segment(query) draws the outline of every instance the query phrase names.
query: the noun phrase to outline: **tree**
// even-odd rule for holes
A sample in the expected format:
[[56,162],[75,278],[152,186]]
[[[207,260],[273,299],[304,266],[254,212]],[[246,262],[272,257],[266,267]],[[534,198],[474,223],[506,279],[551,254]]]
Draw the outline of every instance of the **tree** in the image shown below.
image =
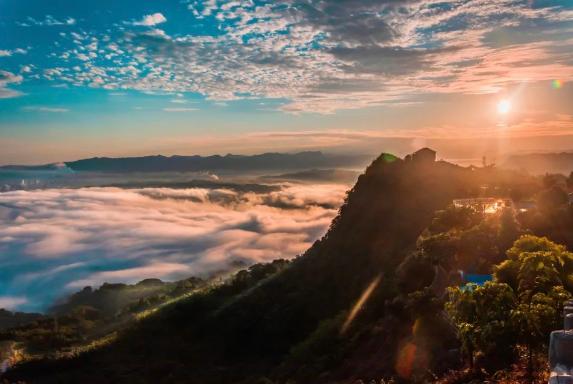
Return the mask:
[[506,362],[513,358],[517,338],[517,334],[511,324],[511,311],[516,307],[516,298],[510,286],[506,284],[493,282],[488,282],[482,286],[471,285],[449,289],[449,299],[446,305],[446,309],[457,328],[463,351],[468,358],[472,367],[476,351],[484,354],[487,365],[495,365]]
[[464,351],[472,363],[475,352],[483,353],[487,364],[497,361],[508,361],[515,357],[515,347],[520,344],[528,348],[528,370],[531,378],[534,370],[532,357],[544,349],[548,340],[547,336],[551,331],[560,327],[563,303],[571,297],[570,277],[573,273],[573,255],[563,246],[555,243],[546,238],[529,235],[520,237],[506,253],[508,259],[495,266],[494,271],[495,282],[489,282],[481,287],[471,285],[460,288],[450,288],[450,296],[446,307],[458,330],[458,334]]
[[511,246],[520,235],[522,232],[520,226],[515,217],[513,210],[505,208],[502,212],[500,216],[499,222],[500,222],[498,233],[498,237],[499,247],[502,252],[506,250],[511,247]]
[[458,245],[459,239],[448,232],[449,233],[442,233],[434,235],[421,239],[419,245],[425,255],[430,261],[433,266],[440,266],[448,269],[453,261],[458,249]]
[[557,263],[559,262],[553,253],[549,252],[528,252],[522,254],[519,259],[520,264],[517,279],[518,284],[517,288],[519,293],[531,296],[539,292],[546,292],[553,287],[562,285]]
[[524,235],[519,238],[507,252],[508,259],[517,260],[523,252],[553,251],[561,252],[565,250],[563,246],[556,244],[547,238],[545,237],[540,237],[532,235]]
[[486,222],[482,223],[470,229],[463,232],[460,237],[460,243],[458,257],[458,261],[460,269],[481,273],[490,273],[490,269],[492,264],[499,261],[498,236],[497,229],[492,223]]
[[553,210],[557,209],[564,205],[568,204],[568,195],[566,191],[560,186],[556,185],[541,192],[536,200],[541,211],[545,212],[549,212]]
[[437,211],[435,216],[429,228],[430,232],[434,234],[449,231],[453,229],[464,230],[472,227],[478,224],[482,219],[483,215],[468,207],[457,208],[453,206],[450,206],[444,210]]
[[519,297],[518,304],[512,312],[512,324],[518,335],[518,342],[527,346],[528,356],[528,371],[531,378],[534,369],[533,364],[533,355],[546,345],[549,332],[560,327],[560,322],[563,303],[572,296],[567,289],[571,287],[570,281],[573,270],[573,255],[563,246],[555,243],[546,238],[527,235],[519,238],[507,252],[508,259],[495,267],[495,280],[510,285]]
[[398,285],[401,291],[405,293],[409,293],[423,289],[431,284],[435,274],[430,260],[419,253],[416,252],[409,255],[405,259],[398,267],[396,273]]
[[560,174],[550,174],[548,173],[543,177],[542,182],[544,187],[548,189],[565,184],[567,180],[566,179],[564,175]]
[[513,328],[518,332],[518,342],[526,346],[528,353],[528,375],[531,379],[534,371],[533,360],[534,354],[546,346],[548,335],[551,331],[560,327],[560,316],[562,309],[563,302],[571,297],[568,292],[557,286],[550,289],[548,293],[537,293],[532,295],[529,291],[525,292],[518,305],[511,313]]
[[494,267],[494,277],[495,281],[496,281],[508,284],[514,291],[517,291],[518,285],[518,276],[519,272],[520,264],[517,260],[507,259],[502,262]]
[[506,283],[517,289],[520,294],[528,290],[532,295],[539,292],[547,293],[553,286],[562,286],[568,290],[573,292],[573,282],[571,278],[573,271],[573,254],[562,245],[557,244],[544,237],[539,237],[531,235],[526,235],[519,238],[507,252],[508,262],[503,262],[494,268],[497,280]]

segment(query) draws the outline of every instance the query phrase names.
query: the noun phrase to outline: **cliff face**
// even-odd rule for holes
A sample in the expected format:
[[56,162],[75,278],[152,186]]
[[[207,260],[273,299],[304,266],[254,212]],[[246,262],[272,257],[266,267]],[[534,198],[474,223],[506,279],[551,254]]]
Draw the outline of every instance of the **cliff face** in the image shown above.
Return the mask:
[[[333,340],[338,338],[338,325],[367,287],[375,281],[366,308],[358,317],[362,319],[384,319],[387,303],[399,294],[395,279],[396,268],[415,247],[418,236],[429,225],[435,211],[445,207],[454,198],[473,194],[488,175],[442,162],[417,162],[401,160],[391,155],[383,154],[371,164],[359,178],[326,235],[284,270],[224,302],[200,297],[182,302],[140,323],[108,347],[71,361],[31,365],[15,372],[13,377],[33,379],[38,372],[42,372],[42,382],[71,381],[80,379],[106,382],[107,378],[142,380],[153,378],[160,380],[170,374],[187,382],[240,382],[259,375],[285,378],[305,375],[297,371],[296,356],[310,353],[312,359],[331,356],[334,352],[326,347],[316,350],[312,341],[327,329],[335,329]],[[374,338],[359,344],[364,354],[377,358],[375,363],[381,372],[392,370],[400,334],[411,324],[384,320],[384,336],[373,345]],[[344,339],[336,344],[344,354]]]

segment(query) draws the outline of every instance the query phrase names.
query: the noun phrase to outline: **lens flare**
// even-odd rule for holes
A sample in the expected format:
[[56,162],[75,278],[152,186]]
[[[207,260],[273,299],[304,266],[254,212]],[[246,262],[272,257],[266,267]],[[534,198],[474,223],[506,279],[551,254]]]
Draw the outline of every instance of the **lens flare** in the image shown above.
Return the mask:
[[400,349],[397,358],[396,362],[395,369],[399,376],[406,379],[410,377],[414,368],[415,364],[417,349],[416,345],[412,343],[408,343]]
[[379,284],[381,280],[382,276],[380,275],[373,280],[365,290],[360,297],[351,310],[346,320],[341,329],[341,333],[344,334],[356,316],[363,307],[365,303],[366,303],[370,296]]
[[563,84],[563,81],[559,80],[560,79],[556,79],[552,81],[552,88],[554,89],[558,89],[562,88]]
[[415,372],[426,372],[429,366],[429,356],[425,350],[417,345],[413,342],[408,342],[400,348],[398,352],[395,367],[396,372],[402,379],[410,379]]

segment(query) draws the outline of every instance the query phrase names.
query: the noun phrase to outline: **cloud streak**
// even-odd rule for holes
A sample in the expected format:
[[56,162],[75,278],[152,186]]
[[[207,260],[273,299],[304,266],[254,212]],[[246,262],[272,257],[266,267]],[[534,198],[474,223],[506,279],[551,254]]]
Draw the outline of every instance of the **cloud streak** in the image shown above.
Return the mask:
[[14,90],[8,87],[10,85],[20,84],[24,78],[20,75],[16,75],[8,71],[0,70],[0,99],[11,98],[22,96],[23,94],[22,92]]
[[168,108],[163,108],[163,111],[166,112],[176,113],[181,112],[191,112],[200,110],[197,108],[174,108],[166,107]]
[[30,17],[26,18],[26,21],[22,22],[17,22],[16,24],[21,27],[44,26],[72,26],[76,24],[76,19],[70,17],[63,19],[58,19],[51,15],[47,15],[44,19],[40,20]]
[[26,54],[27,52],[27,50],[21,48],[17,48],[13,50],[10,50],[0,49],[0,57],[10,57],[14,55],[15,54]]
[[22,108],[23,110],[28,111],[38,112],[57,113],[64,113],[69,112],[69,109],[65,108],[48,107],[44,106],[27,106]]
[[16,309],[17,307],[27,303],[27,299],[26,298],[18,297],[4,296],[0,296],[0,308],[2,308],[10,310]]

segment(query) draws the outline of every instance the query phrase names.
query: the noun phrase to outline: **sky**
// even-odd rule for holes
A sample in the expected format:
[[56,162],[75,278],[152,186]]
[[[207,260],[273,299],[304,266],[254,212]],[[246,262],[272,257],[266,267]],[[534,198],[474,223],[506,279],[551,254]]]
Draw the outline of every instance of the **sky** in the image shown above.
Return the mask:
[[30,164],[63,161],[93,156],[127,156],[153,154],[213,154],[311,150],[376,154],[384,150],[404,155],[426,144],[435,147],[447,159],[479,158],[484,154],[499,156],[511,152],[573,150],[573,0],[275,0],[271,1],[169,0],[76,1],[66,0],[0,0],[0,164]]

